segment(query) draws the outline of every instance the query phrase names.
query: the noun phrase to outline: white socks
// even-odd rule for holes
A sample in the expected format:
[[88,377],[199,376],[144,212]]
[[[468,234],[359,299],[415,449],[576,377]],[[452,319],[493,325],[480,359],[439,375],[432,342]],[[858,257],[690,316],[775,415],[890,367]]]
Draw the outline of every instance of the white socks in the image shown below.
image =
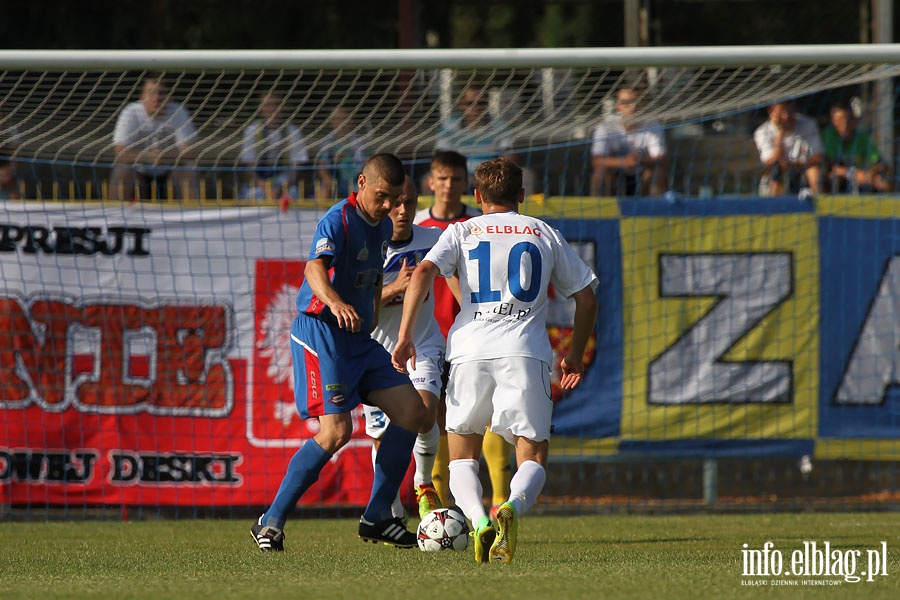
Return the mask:
[[457,504],[469,520],[476,526],[480,519],[487,516],[483,503],[483,491],[481,482],[478,475],[479,469],[479,461],[471,459],[450,460],[449,467],[450,474],[449,481],[449,487]]
[[[479,475],[479,461],[471,459],[452,460],[449,465],[450,473],[450,490],[466,517],[474,524],[487,515],[483,502],[483,491]],[[518,516],[522,516],[535,504],[544,486],[546,479],[546,471],[540,463],[531,460],[521,463],[510,482],[510,495],[509,500],[515,507]]]
[[432,472],[438,448],[440,436],[439,426],[435,423],[430,431],[426,433],[418,433],[414,446],[413,454],[415,462],[414,484],[418,486],[423,484],[432,482]]
[[522,463],[510,481],[510,500],[516,508],[517,515],[521,516],[533,506],[542,490],[546,480],[546,470],[538,462],[529,460]]

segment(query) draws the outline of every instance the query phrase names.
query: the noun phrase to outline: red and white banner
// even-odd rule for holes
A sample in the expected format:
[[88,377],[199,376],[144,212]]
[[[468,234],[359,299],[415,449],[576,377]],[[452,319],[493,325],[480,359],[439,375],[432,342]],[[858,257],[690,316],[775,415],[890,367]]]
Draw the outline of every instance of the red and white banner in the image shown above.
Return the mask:
[[[7,204],[0,225],[0,417],[0,503],[244,506],[268,505],[276,491],[291,455],[315,433],[316,420],[301,422],[294,407],[289,332],[306,257],[320,212],[251,207],[216,210],[177,210],[139,205],[93,206],[26,204]],[[339,453],[300,503],[365,505],[371,485],[370,441],[365,437],[360,413],[356,413],[353,441]]]

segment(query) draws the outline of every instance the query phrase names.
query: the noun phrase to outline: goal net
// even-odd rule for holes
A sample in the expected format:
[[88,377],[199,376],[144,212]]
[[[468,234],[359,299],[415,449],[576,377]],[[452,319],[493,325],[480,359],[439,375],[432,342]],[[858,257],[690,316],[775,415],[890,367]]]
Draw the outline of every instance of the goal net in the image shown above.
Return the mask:
[[[435,149],[459,150],[473,162],[507,154],[525,169],[527,196],[522,210],[551,222],[598,273],[600,308],[581,387],[564,394],[553,381],[554,425],[548,485],[538,510],[680,509],[728,503],[739,508],[815,504],[866,507],[897,494],[894,470],[900,451],[900,422],[895,413],[900,367],[897,345],[900,200],[892,192],[759,195],[764,172],[754,135],[773,103],[789,101],[823,131],[833,105],[846,102],[877,153],[892,191],[895,169],[895,79],[900,73],[900,46],[838,46],[533,50],[194,52],[0,51],[0,273],[0,432],[0,508],[187,507],[249,513],[270,502],[292,455],[318,428],[296,414],[288,332],[316,223],[328,206],[352,192],[362,159],[384,150],[399,155],[420,187],[420,208],[432,202],[427,175]],[[597,147],[618,141],[597,127],[616,113],[617,94],[626,87],[636,93],[638,131],[657,130],[665,147],[659,188],[625,192],[596,187]],[[356,410],[354,438],[300,503],[311,511],[365,505],[371,482],[370,444]],[[547,332],[559,357],[571,335],[572,302],[553,296]],[[148,126],[149,79],[163,123]]]
[[[299,197],[314,197],[316,184],[336,184],[326,171],[338,172],[349,147],[357,154],[384,149],[393,151],[423,173],[436,146],[446,144],[482,153],[508,149],[530,172],[529,192],[551,195],[589,195],[590,149],[595,126],[614,110],[616,90],[627,85],[641,87],[641,119],[662,124],[675,140],[677,152],[671,152],[666,188],[685,193],[697,192],[698,182],[712,182],[717,193],[755,193],[735,169],[758,170],[746,144],[765,104],[788,98],[807,98],[800,108],[820,117],[840,94],[859,98],[863,121],[889,147],[892,133],[891,98],[877,97],[874,83],[890,81],[898,69],[889,51],[860,46],[771,49],[607,49],[559,51],[338,52],[336,57],[324,52],[173,52],[169,53],[7,52],[0,54],[1,135],[4,155],[17,164],[19,194],[26,198],[106,200],[115,153],[114,132],[118,116],[129,103],[140,101],[145,76],[160,75],[166,80],[165,97],[184,106],[197,133],[185,144],[162,140],[170,155],[166,163],[191,172],[196,181],[183,200],[237,199],[260,161],[275,161],[272,171],[301,168]],[[285,141],[280,134],[246,140],[247,127],[262,119],[261,101],[270,94],[281,123],[292,123],[300,134]],[[459,131],[467,87],[500,131],[478,137]],[[158,136],[136,134],[128,139],[128,148],[139,152],[161,144]],[[122,164],[150,171],[154,157],[127,155]],[[679,141],[711,137],[682,147]],[[336,197],[326,185],[319,197]]]

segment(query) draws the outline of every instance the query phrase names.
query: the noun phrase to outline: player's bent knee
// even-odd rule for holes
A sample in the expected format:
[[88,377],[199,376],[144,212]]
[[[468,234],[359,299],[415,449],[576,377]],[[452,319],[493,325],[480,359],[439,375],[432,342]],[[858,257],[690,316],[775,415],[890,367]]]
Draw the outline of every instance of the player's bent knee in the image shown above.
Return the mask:
[[419,431],[426,416],[426,408],[419,395],[413,389],[413,393],[402,407],[404,415],[392,421],[411,431]]
[[335,432],[325,432],[319,431],[314,437],[315,440],[322,448],[324,450],[330,454],[335,454],[350,441],[350,435],[338,434]]
[[383,410],[393,424],[413,432],[418,432],[426,413],[426,406],[412,384],[398,386],[384,390],[380,390],[376,393],[370,394],[369,401]]
[[320,429],[314,437],[317,443],[327,452],[334,454],[349,442],[351,438],[353,429],[352,421],[349,414],[340,414],[336,415],[325,415],[319,418],[320,424]]

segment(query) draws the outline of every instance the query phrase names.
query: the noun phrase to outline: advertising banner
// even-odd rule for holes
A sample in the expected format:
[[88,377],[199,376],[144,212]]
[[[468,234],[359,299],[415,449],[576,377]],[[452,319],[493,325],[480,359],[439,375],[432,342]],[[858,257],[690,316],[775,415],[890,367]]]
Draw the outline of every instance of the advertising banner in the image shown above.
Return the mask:
[[[301,421],[295,406],[288,330],[319,211],[248,207],[186,211],[156,205],[6,204],[0,234],[0,503],[246,506],[270,503],[293,452],[316,433],[316,420]],[[826,198],[815,205],[792,198],[744,199],[673,202],[625,199],[593,218],[549,218],[598,274],[598,319],[589,346],[582,386],[565,394],[554,385],[554,456],[583,457],[596,454],[691,456],[813,455],[825,457],[897,459],[900,434],[900,233],[897,201]],[[357,410],[352,438],[301,502],[314,505],[365,505],[371,487],[371,445]],[[552,291],[548,332],[559,361],[570,337],[573,303]]]

